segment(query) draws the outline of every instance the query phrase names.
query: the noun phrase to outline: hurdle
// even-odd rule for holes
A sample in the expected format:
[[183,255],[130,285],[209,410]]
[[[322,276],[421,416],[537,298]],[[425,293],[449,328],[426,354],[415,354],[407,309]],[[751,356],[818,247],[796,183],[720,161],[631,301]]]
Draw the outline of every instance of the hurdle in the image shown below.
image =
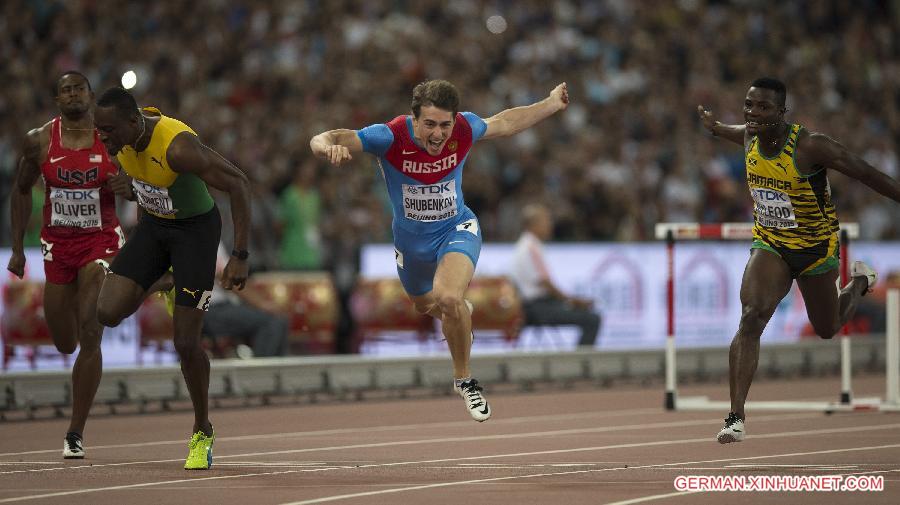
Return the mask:
[[[655,228],[655,238],[666,241],[667,265],[666,305],[667,317],[665,355],[665,388],[664,405],[667,410],[730,410],[730,401],[712,401],[705,397],[691,397],[679,398],[677,394],[675,306],[675,243],[680,240],[752,240],[753,223],[658,223]],[[900,411],[900,341],[898,297],[896,290],[892,290],[888,295],[888,307],[886,395],[884,401],[879,398],[853,398],[851,381],[852,375],[851,342],[846,325],[842,330],[840,343],[841,359],[841,392],[838,402],[790,401],[748,401],[745,406],[749,410],[798,410],[821,411],[827,413],[849,411]],[[841,287],[849,281],[849,240],[859,238],[859,228],[858,223],[845,223],[841,225],[840,264]]]

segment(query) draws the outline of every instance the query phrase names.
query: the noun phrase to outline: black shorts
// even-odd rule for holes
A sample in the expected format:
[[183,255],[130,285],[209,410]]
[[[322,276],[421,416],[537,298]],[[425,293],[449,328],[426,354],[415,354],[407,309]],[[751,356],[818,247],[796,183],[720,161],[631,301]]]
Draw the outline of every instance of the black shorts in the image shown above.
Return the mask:
[[838,236],[835,232],[827,239],[805,249],[791,249],[784,247],[774,246],[758,238],[754,239],[750,249],[763,249],[775,253],[785,261],[789,268],[792,280],[802,276],[819,275],[838,268],[840,263],[840,246]]
[[166,219],[143,213],[139,222],[110,266],[112,272],[135,281],[146,290],[171,267],[174,275],[176,297],[175,304],[207,310],[215,280],[216,261],[221,231],[221,219],[218,209],[214,206],[208,213],[184,219]]

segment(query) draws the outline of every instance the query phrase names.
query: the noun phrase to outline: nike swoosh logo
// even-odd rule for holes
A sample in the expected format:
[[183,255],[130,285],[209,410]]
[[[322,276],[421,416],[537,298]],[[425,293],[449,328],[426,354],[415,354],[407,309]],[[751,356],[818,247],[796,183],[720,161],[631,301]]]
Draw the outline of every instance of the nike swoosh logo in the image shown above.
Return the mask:
[[406,155],[411,154],[413,154],[417,152],[416,150],[409,151],[403,150],[402,149],[402,154]]
[[743,430],[734,429],[731,430],[737,433],[743,432],[741,431]]
[[105,253],[107,254],[111,254],[115,253],[115,250],[107,248],[106,250],[105,248]]
[[50,160],[51,163],[55,163],[65,158],[67,156],[60,156],[62,157],[55,158],[51,157]]
[[448,245],[458,243],[462,243],[465,241],[461,241],[462,240],[458,241],[452,241],[448,243]]
[[481,414],[486,415],[488,414],[489,410],[489,406],[487,405],[485,405],[484,409],[480,411]]

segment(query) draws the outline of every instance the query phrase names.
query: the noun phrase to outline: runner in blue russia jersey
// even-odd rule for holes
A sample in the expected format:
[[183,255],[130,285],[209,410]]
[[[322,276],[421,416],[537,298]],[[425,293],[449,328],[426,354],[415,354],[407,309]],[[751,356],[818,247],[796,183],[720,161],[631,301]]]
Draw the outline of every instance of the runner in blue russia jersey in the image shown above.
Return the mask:
[[476,141],[515,134],[568,107],[568,96],[566,83],[559,84],[545,99],[530,105],[505,110],[485,120],[470,112],[459,112],[459,93],[451,83],[443,80],[431,80],[418,85],[413,89],[412,114],[399,116],[387,123],[371,125],[360,130],[337,129],[314,136],[309,145],[316,156],[336,165],[352,160],[354,154],[365,152],[375,156],[387,186],[392,206],[395,253],[398,273],[405,290],[419,311],[440,319],[453,362],[455,390],[464,398],[470,415],[478,422],[487,420],[492,414],[478,381],[471,377],[469,362],[472,341],[471,304],[463,297],[475,271],[483,238],[477,218],[465,204],[462,191],[462,172],[470,151]]
[[476,266],[481,246],[481,234],[475,214],[465,205],[462,190],[462,171],[472,145],[485,134],[486,123],[474,113],[456,113],[455,124],[445,150],[437,160],[416,146],[411,116],[401,116],[386,124],[373,125],[357,131],[365,152],[376,155],[388,189],[393,213],[393,231],[399,275],[405,289],[411,296],[420,296],[432,291],[437,259],[452,251],[464,253]]

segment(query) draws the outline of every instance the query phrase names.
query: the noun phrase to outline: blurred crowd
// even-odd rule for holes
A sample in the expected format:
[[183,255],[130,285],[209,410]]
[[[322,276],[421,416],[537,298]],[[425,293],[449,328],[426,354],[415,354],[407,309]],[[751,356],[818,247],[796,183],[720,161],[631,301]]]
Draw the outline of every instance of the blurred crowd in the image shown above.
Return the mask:
[[[205,141],[246,171],[254,187],[251,257],[253,269],[332,269],[339,284],[352,278],[360,243],[390,240],[390,212],[379,170],[371,157],[359,157],[346,166],[333,168],[311,157],[308,145],[311,135],[331,128],[361,128],[408,112],[413,85],[428,78],[447,78],[462,92],[462,107],[486,118],[506,108],[542,100],[558,82],[567,81],[572,102],[568,110],[515,137],[479,143],[467,163],[464,184],[466,202],[479,216],[486,241],[514,241],[520,230],[521,207],[536,200],[551,207],[556,224],[553,241],[650,241],[656,221],[748,221],[752,218],[740,147],[709,136],[697,121],[696,106],[703,103],[725,123],[741,123],[743,98],[750,81],[763,74],[778,77],[788,84],[788,119],[834,137],[881,170],[897,178],[900,125],[900,3],[887,1],[709,0],[645,1],[379,0],[172,0],[156,2],[5,0],[0,7],[0,77],[5,84],[0,100],[0,183],[2,244],[9,244],[8,194],[23,135],[54,116],[53,87],[60,72],[75,68],[87,75],[98,95],[130,69],[137,75],[136,98],[190,124]],[[863,239],[900,239],[900,205],[834,172],[830,180],[841,220],[860,222]]]

